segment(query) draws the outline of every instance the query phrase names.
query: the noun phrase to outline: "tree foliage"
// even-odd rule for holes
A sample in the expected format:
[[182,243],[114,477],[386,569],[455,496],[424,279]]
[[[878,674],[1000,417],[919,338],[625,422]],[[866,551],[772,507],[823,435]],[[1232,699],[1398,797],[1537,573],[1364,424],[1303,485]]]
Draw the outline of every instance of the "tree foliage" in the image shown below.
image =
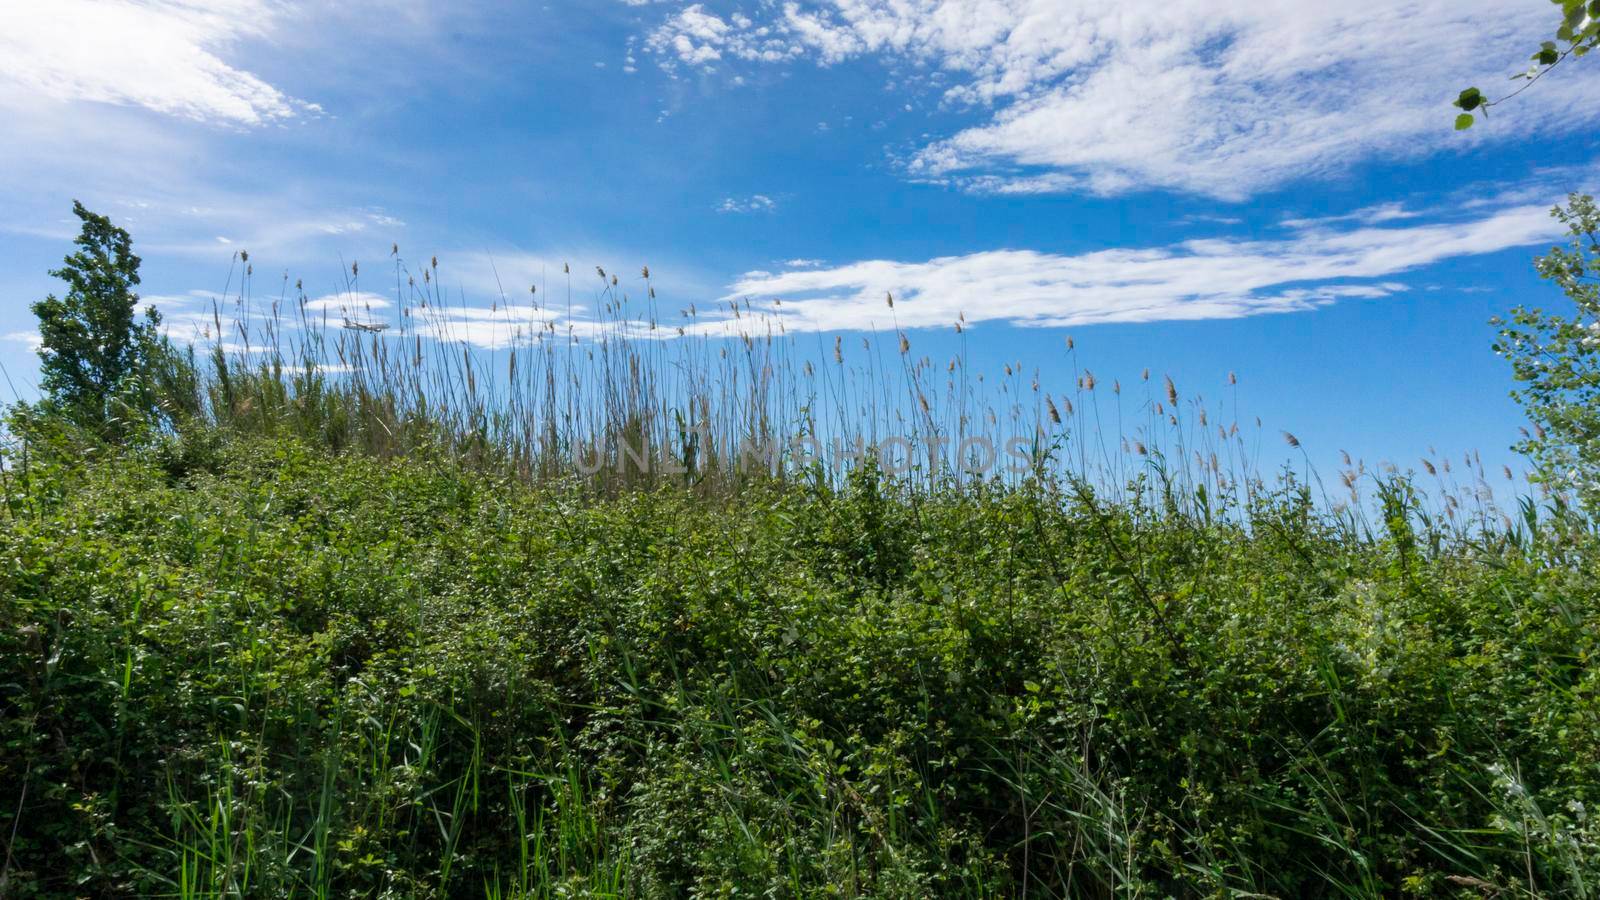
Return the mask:
[[67,290],[61,298],[52,294],[31,306],[39,322],[42,385],[52,403],[94,422],[105,418],[107,401],[128,387],[129,378],[160,342],[157,331],[159,314],[149,307],[141,321],[137,314],[140,258],[132,252],[130,233],[74,200],[74,213],[81,222],[81,232],[74,242],[78,250],[65,257],[63,265],[49,274],[66,282]]
[[1534,429],[1516,449],[1531,455],[1543,480],[1557,491],[1574,491],[1589,504],[1600,500],[1600,209],[1591,196],[1573,193],[1567,205],[1552,212],[1569,229],[1570,241],[1566,247],[1556,247],[1535,261],[1539,274],[1557,285],[1574,306],[1567,314],[1519,306],[1513,310],[1510,321],[1495,320],[1502,327],[1495,349],[1510,361],[1519,387],[1513,394],[1529,415]]
[[1561,8],[1561,21],[1552,40],[1544,41],[1530,59],[1532,66],[1512,76],[1513,81],[1525,81],[1523,85],[1504,97],[1492,100],[1476,87],[1470,87],[1461,91],[1453,105],[1460,110],[1455,120],[1456,130],[1464,130],[1473,126],[1479,113],[1487,118],[1489,108],[1514,97],[1540,79],[1553,68],[1571,57],[1582,57],[1600,45],[1600,0],[1550,0]]

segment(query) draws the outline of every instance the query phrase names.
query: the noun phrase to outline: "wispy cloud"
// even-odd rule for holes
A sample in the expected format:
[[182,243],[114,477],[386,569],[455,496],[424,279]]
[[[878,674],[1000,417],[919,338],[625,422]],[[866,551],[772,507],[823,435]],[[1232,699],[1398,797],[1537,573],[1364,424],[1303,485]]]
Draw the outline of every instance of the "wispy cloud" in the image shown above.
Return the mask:
[[293,98],[253,74],[225,62],[226,50],[242,39],[261,35],[272,23],[278,5],[260,0],[213,0],[204,4],[174,0],[53,0],[49,3],[17,2],[0,4],[0,88],[7,88],[14,101],[19,95],[63,101],[89,101],[142,107],[162,114],[238,127],[256,126],[318,110],[316,106]]
[[3,335],[5,340],[25,344],[31,349],[38,349],[42,344],[42,339],[40,334],[36,331],[13,331]]
[[390,309],[394,305],[389,299],[370,292],[351,291],[346,293],[333,294],[306,301],[305,308],[310,311],[319,312],[327,311],[345,314],[365,314]]
[[[729,298],[782,299],[774,313],[789,330],[853,330],[949,326],[963,317],[970,324],[990,322],[1039,327],[1231,318],[1308,310],[1343,299],[1385,297],[1406,289],[1394,276],[1448,259],[1483,254],[1543,242],[1561,233],[1546,204],[1511,206],[1479,218],[1392,227],[1363,226],[1348,230],[1307,229],[1281,240],[1196,239],[1163,248],[1106,250],[1073,256],[1024,250],[996,250],[915,262],[870,260],[832,268],[750,273],[730,286]],[[896,298],[892,311],[886,303],[886,293]]]
[[1348,223],[1354,223],[1370,225],[1417,218],[1423,214],[1419,211],[1406,209],[1401,202],[1389,202],[1356,210],[1352,212],[1340,215],[1310,218],[1290,218],[1282,220],[1281,224],[1286,227],[1298,229],[1325,227]]
[[1101,4],[1072,0],[908,0],[892,3],[813,0],[763,6],[763,17],[719,16],[696,3],[660,21],[644,43],[670,71],[811,59],[825,66],[867,57],[926,66],[925,88],[939,91],[946,106],[973,109],[986,119],[952,134],[931,137],[902,161],[909,177],[987,193],[1117,192],[1162,187],[1235,200],[1300,178],[1327,176],[1369,158],[1409,156],[1486,139],[1521,139],[1528,129],[1579,128],[1594,122],[1600,111],[1591,101],[1600,71],[1564,71],[1507,107],[1491,126],[1467,136],[1453,134],[1447,101],[1465,80],[1502,78],[1555,23],[1548,4],[1505,4],[1497,0],[1351,0],[1342,3],[1190,1],[1156,4]]
[[747,197],[727,197],[717,207],[717,212],[725,214],[744,214],[760,212],[770,212],[776,209],[777,204],[771,197],[761,194],[754,194]]

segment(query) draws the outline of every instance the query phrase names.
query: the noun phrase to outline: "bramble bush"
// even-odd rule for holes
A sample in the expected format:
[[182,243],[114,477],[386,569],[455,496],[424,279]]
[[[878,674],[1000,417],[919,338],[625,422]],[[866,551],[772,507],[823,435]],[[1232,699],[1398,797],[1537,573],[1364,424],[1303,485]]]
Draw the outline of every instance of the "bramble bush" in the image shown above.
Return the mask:
[[1292,482],[1228,521],[1177,513],[1158,496],[1115,507],[1052,479],[908,494],[866,468],[841,486],[778,484],[715,501],[674,487],[605,499],[555,486],[537,488],[451,463],[334,456],[291,440],[185,433],[124,450],[37,432],[26,476],[13,471],[0,543],[0,815],[7,896],[774,896],[1591,895],[1600,883],[1593,809],[1600,796],[1600,695],[1594,534],[1569,514],[1467,539],[1438,534],[1401,508],[1374,534],[1325,515]]

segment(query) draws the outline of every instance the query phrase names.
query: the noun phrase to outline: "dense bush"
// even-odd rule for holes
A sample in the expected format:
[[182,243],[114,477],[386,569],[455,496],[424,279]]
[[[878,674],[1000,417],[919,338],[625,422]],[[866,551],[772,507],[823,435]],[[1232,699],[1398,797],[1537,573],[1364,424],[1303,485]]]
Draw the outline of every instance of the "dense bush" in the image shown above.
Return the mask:
[[1473,539],[1440,536],[1407,512],[1404,485],[1391,484],[1388,528],[1369,535],[1323,516],[1293,483],[1234,517],[1190,515],[1153,497],[1103,506],[1088,491],[1048,481],[906,494],[865,470],[840,487],[754,487],[721,501],[671,489],[600,499],[557,485],[535,488],[443,463],[338,457],[282,439],[255,441],[196,431],[124,452],[37,431],[26,467],[10,463],[0,539],[0,819],[6,896],[714,896],[1141,895],[1591,895],[1600,889],[1600,831],[1584,810],[1600,798],[1600,681],[1594,536],[1562,516]]

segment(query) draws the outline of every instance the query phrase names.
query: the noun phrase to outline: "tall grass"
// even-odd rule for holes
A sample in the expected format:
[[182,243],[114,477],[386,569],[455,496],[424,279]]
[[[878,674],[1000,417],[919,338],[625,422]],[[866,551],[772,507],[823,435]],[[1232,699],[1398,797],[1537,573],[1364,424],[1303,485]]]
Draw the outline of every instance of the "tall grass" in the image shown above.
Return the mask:
[[[343,294],[314,301],[286,275],[273,296],[260,296],[246,254],[189,349],[157,375],[161,405],[175,418],[246,433],[292,435],[321,446],[385,457],[432,453],[535,483],[580,483],[604,495],[675,482],[709,495],[731,495],[751,480],[838,480],[869,456],[906,486],[927,489],[991,478],[1010,484],[1045,474],[1070,479],[1112,503],[1128,503],[1140,483],[1152,483],[1162,502],[1215,516],[1246,509],[1287,475],[1312,490],[1324,507],[1349,514],[1351,527],[1372,532],[1379,485],[1402,469],[1349,457],[1326,483],[1290,433],[1269,430],[1239,407],[1236,375],[1220,376],[1210,399],[1145,369],[1136,383],[1106,382],[1079,364],[1074,340],[1062,337],[1071,373],[1065,384],[1049,384],[1019,360],[982,372],[970,362],[965,323],[950,323],[961,348],[945,359],[918,354],[909,334],[790,334],[782,302],[724,301],[713,309],[663,308],[648,267],[636,277],[568,271],[516,298],[502,290],[487,308],[451,299],[437,256],[415,271],[395,250],[392,260],[392,308],[367,308],[354,265]],[[1413,484],[1421,510],[1462,532],[1511,526],[1496,502],[1495,484],[1515,495],[1512,472],[1489,473],[1476,452],[1455,461],[1438,455],[1417,461],[1428,475]]]

